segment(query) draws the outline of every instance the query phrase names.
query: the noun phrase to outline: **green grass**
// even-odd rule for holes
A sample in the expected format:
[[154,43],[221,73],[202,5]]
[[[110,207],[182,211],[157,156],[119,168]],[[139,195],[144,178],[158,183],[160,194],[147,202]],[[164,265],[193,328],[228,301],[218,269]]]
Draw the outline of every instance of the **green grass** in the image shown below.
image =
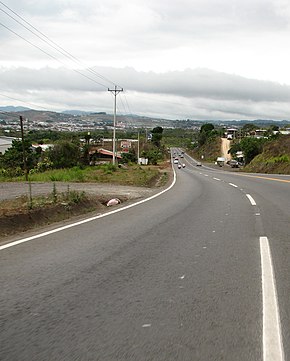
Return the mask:
[[277,156],[270,156],[269,154],[263,153],[254,158],[251,163],[247,165],[244,169],[244,171],[249,172],[273,173],[282,174],[290,174],[290,156],[286,154],[284,154]]
[[285,163],[290,162],[290,158],[289,156],[285,154],[285,155],[278,156],[274,157],[272,157],[266,160],[266,163]]
[[208,140],[203,146],[196,148],[192,150],[188,150],[188,153],[194,157],[195,158],[210,162],[215,161],[218,156],[220,156],[221,152],[221,141],[220,137],[215,137],[208,139]]
[[[159,172],[158,166],[143,167],[138,165],[128,166],[126,169],[115,166],[111,164],[97,166],[80,168],[81,167],[75,167],[68,169],[59,169],[51,170],[41,173],[34,173],[29,175],[29,180],[33,182],[87,182],[110,183],[123,185],[146,186],[151,186],[154,180],[158,178],[160,173]],[[1,176],[0,181],[25,181],[24,176],[12,178],[8,178]]]
[[41,208],[54,204],[61,204],[65,206],[69,206],[74,204],[78,204],[87,200],[87,195],[83,192],[76,191],[58,192],[54,186],[51,193],[46,195],[36,196],[30,200],[28,196],[23,196],[10,200],[6,200],[0,201],[0,216],[4,215],[14,210],[30,209]]

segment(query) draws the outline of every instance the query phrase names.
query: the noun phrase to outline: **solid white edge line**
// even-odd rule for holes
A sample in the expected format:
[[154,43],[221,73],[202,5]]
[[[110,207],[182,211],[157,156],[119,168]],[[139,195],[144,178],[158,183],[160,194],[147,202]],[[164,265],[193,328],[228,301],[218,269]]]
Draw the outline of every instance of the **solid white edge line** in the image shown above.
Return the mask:
[[281,328],[275,281],[270,249],[268,239],[267,237],[260,237],[261,269],[262,267],[262,282],[263,304],[263,361],[283,361],[284,359],[282,341],[281,332]]
[[143,199],[137,202],[123,207],[103,214],[92,217],[64,226],[48,231],[32,236],[25,238],[9,243],[0,246],[0,251],[17,245],[23,243],[39,238],[44,237],[51,234],[59,232],[63,230],[67,229],[86,223],[93,221],[97,219],[105,217],[122,211],[138,205],[144,203],[153,199],[159,196],[168,191],[175,185],[176,181],[176,173],[174,169],[174,167],[172,167],[173,171],[173,180],[170,186],[162,191],[149,197],[145,199]]
[[250,202],[252,206],[256,206],[256,203],[252,196],[250,194],[246,194],[246,195]]
[[231,185],[233,187],[237,188],[238,186],[232,183],[229,183],[229,185]]

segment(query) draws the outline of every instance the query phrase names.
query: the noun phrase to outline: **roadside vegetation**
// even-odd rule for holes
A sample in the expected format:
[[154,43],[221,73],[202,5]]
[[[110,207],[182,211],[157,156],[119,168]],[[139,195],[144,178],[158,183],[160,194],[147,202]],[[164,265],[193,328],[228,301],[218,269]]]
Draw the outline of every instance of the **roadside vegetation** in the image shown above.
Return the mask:
[[262,137],[253,137],[252,133],[259,128],[253,124],[247,124],[241,128],[239,138],[234,140],[231,147],[230,152],[234,160],[238,152],[243,152],[243,171],[248,172],[267,173],[290,174],[290,135],[283,135],[279,132],[279,128],[275,125],[271,125],[268,129],[265,129]]
[[[140,156],[148,159],[148,165],[137,165],[137,154],[136,149],[132,149],[127,153],[123,153],[122,161],[115,164],[108,162],[99,162],[90,155],[89,151],[91,145],[101,143],[100,135],[86,133],[82,134],[47,132],[29,132],[25,137],[24,141],[14,139],[12,145],[4,154],[0,154],[0,182],[20,182],[27,181],[30,191],[30,195],[15,199],[0,202],[0,228],[2,236],[6,236],[33,228],[64,220],[76,215],[80,215],[93,211],[101,211],[106,209],[106,204],[112,196],[108,194],[101,196],[93,195],[69,190],[69,182],[94,183],[105,183],[130,186],[151,187],[157,187],[164,186],[169,180],[170,165],[168,152],[162,140],[163,136],[163,128],[157,127],[151,130],[151,140],[147,139],[144,131],[140,136]],[[51,193],[44,196],[33,196],[33,182],[51,182],[52,187]],[[57,182],[68,182],[68,191],[60,194],[57,189]],[[41,147],[31,147],[34,143],[43,144],[54,144],[44,152]],[[137,133],[127,134],[127,139],[136,139]],[[122,203],[127,200],[123,195],[117,196]],[[112,136],[108,132],[107,137]]]
[[[26,231],[42,226],[46,226],[52,223],[66,220],[74,216],[82,215],[94,211],[100,211],[105,209],[108,199],[103,196],[96,197],[91,195],[88,195],[84,192],[71,191],[68,186],[67,192],[57,192],[57,186],[53,182],[51,193],[41,196],[24,196],[14,199],[0,201],[0,222],[1,238]],[[122,201],[127,200],[123,197]]]
[[[166,167],[166,163],[158,166],[150,166],[128,165],[120,167],[120,168],[109,163],[97,166],[90,166],[82,167],[76,166],[71,168],[57,169],[53,169],[38,173],[39,172],[31,173],[29,175],[29,181],[34,182],[88,182],[107,183],[123,185],[130,185],[148,187],[152,186],[158,178],[163,176],[163,172],[162,168]],[[25,177],[23,174],[19,176],[9,177],[1,175],[0,179],[2,181],[25,181]]]
[[224,131],[220,128],[215,128],[213,124],[209,123],[205,123],[205,124],[201,126],[200,131],[195,133],[193,140],[189,147],[189,152],[194,158],[202,160],[209,162],[214,162],[220,154],[221,148],[221,137]]
[[[109,182],[123,185],[126,184],[140,186],[147,186],[151,184],[158,175],[159,169],[158,165],[163,165],[168,159],[168,153],[165,146],[162,141],[163,133],[163,127],[152,128],[150,141],[142,134],[139,141],[140,145],[140,156],[148,160],[148,166],[144,167],[137,164],[137,150],[133,148],[127,153],[122,154],[122,160],[115,165],[108,163],[100,162],[95,158],[96,152],[92,155],[89,151],[91,146],[100,142],[100,135],[94,134],[71,134],[68,140],[69,134],[58,135],[53,132],[40,132],[42,137],[36,132],[31,132],[25,137],[24,141],[14,139],[12,145],[4,154],[0,154],[0,181],[21,181],[25,180],[38,181],[65,181],[88,182]],[[41,146],[32,148],[32,144],[37,141],[40,146],[42,143],[54,145],[43,152]],[[128,136],[133,138],[133,134],[128,133]],[[136,140],[137,134],[134,134]]]
[[279,136],[264,143],[261,153],[256,156],[245,166],[244,170],[248,172],[254,172],[284,174],[290,174],[290,135],[282,135],[284,136]]

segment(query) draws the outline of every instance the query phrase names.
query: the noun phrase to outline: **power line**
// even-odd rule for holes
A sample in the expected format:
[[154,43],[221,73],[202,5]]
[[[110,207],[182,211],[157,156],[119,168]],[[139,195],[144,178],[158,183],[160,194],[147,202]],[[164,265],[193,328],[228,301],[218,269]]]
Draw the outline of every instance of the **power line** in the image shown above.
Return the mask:
[[[18,18],[16,18],[0,7],[0,10],[13,20],[35,36],[43,42],[73,62],[84,66],[79,59],[74,56],[56,43],[52,40],[30,23],[0,0],[0,2],[3,6],[14,15]],[[26,38],[10,28],[4,24],[0,22],[3,27],[15,35],[46,55],[51,58],[60,63],[66,67],[66,64],[50,53]],[[107,89],[112,93],[114,91],[116,102],[116,94],[124,90],[122,88],[101,74],[97,72],[91,68],[87,68],[84,70],[109,83],[114,85],[114,90]],[[76,69],[70,69],[75,72],[93,82],[105,88],[108,87],[104,84],[99,82],[89,76],[85,74],[81,71]],[[125,106],[121,98],[122,104],[126,113]],[[126,102],[130,112],[129,104],[126,98]],[[20,19],[21,21],[17,20]]]
[[33,106],[34,107],[41,108],[46,111],[50,111],[48,109],[39,105],[33,103],[27,102],[25,102],[19,99],[12,97],[2,94],[0,94],[0,96],[5,97],[9,99],[18,101],[24,104]]
[[133,115],[130,108],[126,95],[125,93],[124,96],[127,106],[129,110],[129,112],[131,115],[132,117]]
[[[30,27],[36,31],[31,30],[14,17],[4,10],[0,8],[1,11],[3,12],[15,21],[48,45],[77,64],[84,66],[81,61],[74,56],[56,43],[26,20],[1,1],[0,2],[3,6],[4,6],[11,12],[19,18],[26,24]],[[87,68],[86,70],[111,84],[115,85],[116,84],[101,74],[97,72],[93,69],[91,68]]]
[[[61,61],[54,56],[50,54],[38,46],[34,44],[8,27],[2,23],[0,21],[0,25],[2,26],[20,38],[28,43],[42,52],[53,59],[60,63],[66,67],[66,64]],[[75,69],[70,69],[73,71],[81,75],[91,81],[97,84],[103,86],[101,87],[107,88],[107,86],[99,82],[83,73],[79,70]]]

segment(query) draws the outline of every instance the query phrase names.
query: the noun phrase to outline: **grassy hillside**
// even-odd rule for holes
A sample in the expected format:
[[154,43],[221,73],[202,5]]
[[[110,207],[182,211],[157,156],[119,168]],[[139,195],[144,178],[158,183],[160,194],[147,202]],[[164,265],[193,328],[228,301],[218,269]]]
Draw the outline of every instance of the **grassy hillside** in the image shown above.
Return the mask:
[[215,136],[208,139],[205,144],[200,147],[194,149],[194,150],[188,152],[195,158],[198,159],[202,159],[205,161],[212,162],[216,160],[218,156],[221,156],[221,139],[219,136]]
[[244,169],[245,171],[250,172],[267,173],[286,174],[290,174],[290,135],[277,137],[279,138],[268,142],[264,145],[263,152],[254,158]]

